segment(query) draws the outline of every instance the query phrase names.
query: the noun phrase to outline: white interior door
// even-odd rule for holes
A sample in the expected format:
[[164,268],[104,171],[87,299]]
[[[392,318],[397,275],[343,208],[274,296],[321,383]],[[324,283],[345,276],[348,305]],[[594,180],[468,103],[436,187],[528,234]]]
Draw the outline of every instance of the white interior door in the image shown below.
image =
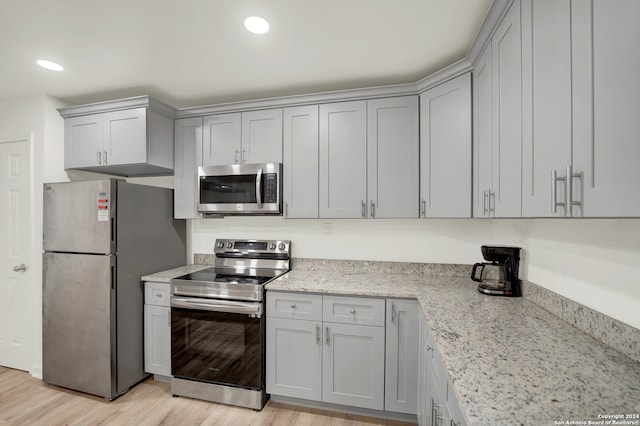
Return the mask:
[[0,236],[0,309],[0,365],[23,370],[29,370],[32,359],[32,317],[29,285],[31,272],[29,255],[30,251],[30,140],[26,138],[0,139]]

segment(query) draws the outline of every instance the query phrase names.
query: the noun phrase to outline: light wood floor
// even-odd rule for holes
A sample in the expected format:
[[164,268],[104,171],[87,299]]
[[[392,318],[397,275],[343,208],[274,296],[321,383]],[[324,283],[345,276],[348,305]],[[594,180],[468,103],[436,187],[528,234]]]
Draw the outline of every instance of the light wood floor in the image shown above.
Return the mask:
[[32,377],[26,372],[0,367],[0,426],[16,425],[40,425],[44,426],[65,425],[210,425],[252,426],[259,425],[311,425],[315,426],[372,425],[382,425],[407,426],[407,423],[292,406],[270,401],[260,413],[252,410],[180,397],[176,398],[171,397],[169,384],[149,379],[136,386],[124,395],[110,402],[100,398],[44,384],[41,380]]

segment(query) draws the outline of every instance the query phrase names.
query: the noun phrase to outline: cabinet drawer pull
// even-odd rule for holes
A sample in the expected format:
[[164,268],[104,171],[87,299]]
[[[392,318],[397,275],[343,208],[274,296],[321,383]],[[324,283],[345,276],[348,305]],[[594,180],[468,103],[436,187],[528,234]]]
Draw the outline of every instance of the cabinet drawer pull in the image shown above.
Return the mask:
[[325,343],[328,345],[330,342],[330,337],[329,335],[330,331],[328,326],[326,326],[325,329]]
[[320,329],[320,325],[316,325],[316,343],[319,344],[320,344],[320,333],[321,333]]
[[163,297],[162,293],[156,293],[156,297],[158,298],[162,298]]
[[291,309],[295,309],[296,308],[296,304],[294,303],[293,303],[290,305]]
[[371,211],[371,217],[374,218],[375,218],[375,204],[372,200],[371,203],[371,207],[370,205]]
[[354,315],[356,314],[356,310],[353,308],[351,308],[349,312]]
[[361,203],[361,214],[363,218],[366,218],[366,204],[364,200],[362,200]]

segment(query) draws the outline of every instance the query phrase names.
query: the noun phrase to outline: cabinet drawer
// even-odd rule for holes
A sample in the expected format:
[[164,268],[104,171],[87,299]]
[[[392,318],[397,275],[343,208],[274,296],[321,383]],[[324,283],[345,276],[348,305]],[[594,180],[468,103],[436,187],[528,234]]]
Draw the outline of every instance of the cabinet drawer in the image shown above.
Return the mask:
[[162,306],[170,306],[170,283],[149,282],[145,282],[145,304],[151,305]]
[[357,297],[349,297],[323,296],[323,321],[329,322],[377,326],[384,326],[385,318],[385,299],[380,299]]
[[273,317],[310,320],[318,321],[322,320],[322,295],[313,295],[302,293],[284,293],[267,291],[267,301],[266,312],[268,317]]

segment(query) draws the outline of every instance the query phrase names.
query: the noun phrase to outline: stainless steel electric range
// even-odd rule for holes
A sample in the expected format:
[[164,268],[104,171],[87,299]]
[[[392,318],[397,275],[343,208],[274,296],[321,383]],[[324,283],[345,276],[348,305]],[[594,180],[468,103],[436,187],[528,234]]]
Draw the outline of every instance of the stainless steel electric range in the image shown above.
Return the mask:
[[227,240],[217,239],[215,245],[215,263],[213,267],[172,279],[171,284],[171,351],[172,373],[171,388],[173,396],[184,396],[246,407],[260,410],[266,402],[265,381],[265,344],[264,285],[290,270],[291,241],[265,240]]

